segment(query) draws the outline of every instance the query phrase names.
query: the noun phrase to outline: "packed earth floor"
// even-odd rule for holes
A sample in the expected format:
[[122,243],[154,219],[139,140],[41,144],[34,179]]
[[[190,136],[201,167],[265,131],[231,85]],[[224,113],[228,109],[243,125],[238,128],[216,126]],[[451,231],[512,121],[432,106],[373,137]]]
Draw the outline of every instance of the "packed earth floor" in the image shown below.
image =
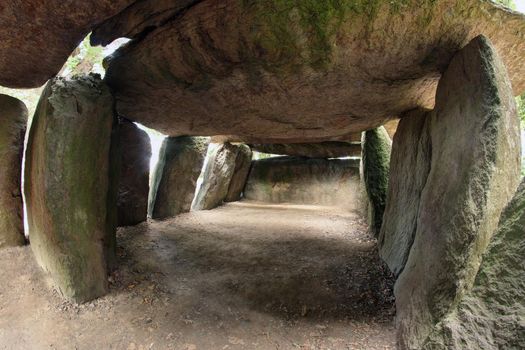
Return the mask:
[[0,349],[188,349],[395,349],[393,318],[395,312],[392,290],[393,280],[379,259],[375,240],[368,234],[366,224],[358,215],[333,208],[290,205],[267,205],[251,202],[237,202],[209,211],[191,212],[166,221],[153,221],[118,230],[118,268],[109,278],[110,292],[107,296],[80,306],[66,302],[50,287],[46,277],[35,263],[29,247],[4,249],[0,255]]

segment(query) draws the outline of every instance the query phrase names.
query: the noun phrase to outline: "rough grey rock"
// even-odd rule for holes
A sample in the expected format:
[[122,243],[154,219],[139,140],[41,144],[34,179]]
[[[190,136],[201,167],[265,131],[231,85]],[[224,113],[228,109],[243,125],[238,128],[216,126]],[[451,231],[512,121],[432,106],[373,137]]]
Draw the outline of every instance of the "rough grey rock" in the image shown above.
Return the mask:
[[149,203],[150,216],[155,219],[161,219],[178,215],[178,214],[190,211],[192,202],[195,195],[197,181],[201,173],[209,142],[207,138],[197,137],[184,137],[169,137],[164,140],[159,153],[159,161],[153,175],[150,191],[150,205]]
[[279,155],[283,155],[314,158],[329,158],[352,157],[357,157],[361,156],[361,146],[359,143],[353,144],[347,142],[329,141],[328,142],[314,143],[281,144],[250,144],[252,150],[264,153]]
[[13,97],[0,94],[0,169],[2,169],[0,180],[0,248],[14,246],[25,245],[23,217],[23,206],[21,190],[21,177],[22,161],[24,145],[24,139],[26,128],[28,111],[24,103]]
[[133,123],[122,118],[119,123],[119,140],[120,166],[120,179],[118,189],[118,202],[117,206],[118,216],[118,226],[126,226],[135,225],[147,219],[151,149],[151,143],[149,137],[146,132],[140,129]]
[[330,160],[325,159],[289,157],[276,157],[252,161],[252,166],[244,194],[246,199],[270,203],[290,203],[320,205],[337,206],[351,210],[358,210],[363,199],[359,195],[359,161],[350,159],[342,160],[338,159]]
[[428,112],[416,110],[404,116],[401,120],[394,138],[391,155],[389,182],[385,211],[378,241],[380,256],[388,265],[391,271],[397,276],[402,271],[408,257],[415,236],[421,195],[430,170],[431,154]]
[[135,0],[92,0],[88,1],[56,0],[2,0],[0,6],[0,85],[16,88],[34,88],[39,87],[58,73],[71,53],[88,33],[99,23],[107,18],[116,14]]
[[406,265],[396,282],[395,289],[399,342],[401,349],[420,349],[436,324],[457,304],[472,285],[479,267],[480,260],[497,225],[501,212],[514,193],[520,178],[520,135],[515,103],[506,70],[489,41],[481,36],[476,38],[455,56],[439,84],[435,108],[430,117],[430,129],[432,157],[430,171],[421,197],[415,238]]
[[197,210],[207,210],[212,209],[222,204],[228,193],[229,186],[235,170],[237,155],[239,151],[239,147],[228,143],[224,143],[215,146],[209,153],[207,162],[204,171],[202,184],[193,203],[192,209]]
[[391,148],[391,139],[384,127],[380,127],[375,129],[369,130],[363,133],[362,146],[362,172],[365,189],[368,197],[368,220],[371,231],[377,236],[381,228],[383,215],[385,209],[388,183]]
[[100,77],[92,75],[68,80],[57,78],[50,81],[43,92],[29,131],[25,170],[25,189],[31,247],[39,264],[50,274],[58,290],[67,298],[76,302],[84,302],[105,294],[107,289],[107,261],[112,261],[114,252],[107,248],[108,242],[113,242],[115,234],[114,226],[109,224],[117,208],[108,207],[108,202],[116,203],[116,199],[109,198],[110,193],[117,195],[115,191],[110,189],[110,154],[112,130],[116,118],[113,113],[114,101],[108,88],[100,81]]
[[228,192],[224,200],[226,202],[231,202],[240,200],[247,180],[251,165],[252,156],[252,152],[250,148],[246,145],[239,145],[239,150],[235,162],[235,169],[229,185]]
[[509,69],[516,95],[525,91],[525,66],[522,59],[525,55],[525,17],[485,0],[382,0],[370,2],[347,0],[276,1],[205,0],[200,2],[117,51],[109,61],[106,79],[116,93],[118,113],[169,135],[234,135],[265,139],[299,139],[308,143],[314,138],[328,138],[375,128],[407,111],[418,107],[433,108],[437,82],[455,53],[476,36],[483,33],[492,39]]
[[422,348],[426,350],[449,349],[466,350],[475,349],[492,350],[505,349],[525,349],[525,241],[524,237],[525,225],[525,180],[520,186],[513,199],[504,211],[500,220],[497,231],[494,235],[487,250],[484,255],[472,289],[465,296],[456,308],[437,325]]

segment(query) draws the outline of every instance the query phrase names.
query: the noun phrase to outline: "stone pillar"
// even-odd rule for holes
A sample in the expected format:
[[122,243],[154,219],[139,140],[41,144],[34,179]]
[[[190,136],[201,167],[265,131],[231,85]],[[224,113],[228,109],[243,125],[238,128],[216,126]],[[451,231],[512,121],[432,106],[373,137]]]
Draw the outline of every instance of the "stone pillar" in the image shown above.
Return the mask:
[[232,202],[240,200],[247,181],[248,175],[250,170],[252,157],[252,152],[250,148],[246,145],[239,145],[239,150],[235,162],[235,167],[233,175],[230,182],[227,194],[224,200],[226,202]]
[[524,237],[525,225],[525,180],[521,184],[512,201],[504,211],[499,221],[498,229],[494,235],[487,250],[484,255],[472,289],[464,296],[458,306],[453,308],[433,329],[423,349],[428,350],[443,349],[488,349],[492,350],[505,349],[521,349],[525,348],[525,280],[525,241]]
[[369,130],[363,133],[362,146],[362,170],[363,180],[368,200],[368,220],[371,232],[377,236],[381,228],[383,215],[385,209],[388,184],[389,169],[391,148],[391,141],[389,135],[383,126],[375,129]]
[[222,204],[227,195],[229,186],[235,169],[235,162],[239,151],[239,147],[229,143],[225,143],[217,146],[210,152],[203,175],[203,181],[195,200],[192,209],[197,210],[207,210],[212,209]]
[[178,214],[190,211],[192,202],[195,195],[197,181],[201,173],[209,142],[207,138],[182,136],[183,137],[169,137],[165,139],[161,147],[159,157],[159,161],[153,175],[150,191],[150,202],[149,204],[150,216],[155,219],[159,219],[176,216]]
[[[437,92],[435,109],[427,117],[430,139],[431,160],[428,175],[422,190],[418,208],[414,239],[405,265],[395,285],[395,289],[399,342],[401,349],[422,349],[428,342],[435,325],[457,305],[472,286],[483,254],[497,225],[502,210],[513,195],[520,177],[520,145],[519,126],[513,94],[505,68],[487,38],[479,36],[456,54],[440,81]],[[396,196],[402,202],[388,203],[412,210],[406,201],[411,195]],[[392,176],[405,176],[405,188],[415,181],[407,178],[407,170]],[[424,176],[425,171],[412,164],[414,176]],[[402,235],[402,233],[390,231],[389,235]],[[401,138],[396,138],[396,142],[404,142]],[[480,309],[470,310],[476,314]],[[389,200],[396,201],[392,195]],[[404,181],[398,180],[398,185]],[[414,228],[408,227],[408,232]]]
[[119,125],[120,177],[118,192],[118,226],[126,226],[135,225],[146,220],[148,212],[149,176],[150,171],[151,145],[149,137],[146,132],[140,129],[133,122],[120,118]]
[[21,190],[21,173],[24,144],[24,137],[26,129],[27,117],[28,112],[26,106],[20,101],[12,97],[0,94],[0,167],[2,176],[0,178],[0,248],[14,246],[25,245],[23,217],[23,206]]
[[50,274],[59,291],[67,298],[76,302],[84,302],[105,294],[107,289],[107,263],[114,260],[113,242],[115,233],[113,221],[116,208],[109,205],[117,201],[109,195],[117,192],[109,187],[112,181],[110,174],[110,146],[115,118],[113,112],[113,99],[108,89],[97,74],[68,80],[59,77],[51,80],[44,90],[30,128],[26,155],[25,186],[31,247],[39,264]]

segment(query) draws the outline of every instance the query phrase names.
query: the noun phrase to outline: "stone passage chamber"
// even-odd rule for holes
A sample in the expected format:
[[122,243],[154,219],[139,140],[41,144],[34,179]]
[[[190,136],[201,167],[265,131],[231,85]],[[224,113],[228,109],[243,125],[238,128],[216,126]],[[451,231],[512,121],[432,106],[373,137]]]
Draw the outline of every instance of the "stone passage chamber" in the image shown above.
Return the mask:
[[[94,0],[89,3],[49,0],[3,0],[0,10],[0,85],[13,88],[45,87],[28,130],[24,174],[21,169],[28,111],[21,101],[0,94],[0,248],[25,244],[21,184],[23,175],[29,241],[35,258],[65,298],[81,303],[108,293],[108,273],[116,267],[116,227],[168,218],[193,210],[211,210],[225,203],[245,199],[271,203],[298,203],[336,206],[362,212],[379,247],[378,253],[395,277],[396,324],[400,349],[525,349],[524,185],[520,184],[520,126],[514,97],[525,92],[525,16],[486,0],[395,1],[159,0]],[[107,45],[121,36],[132,39],[104,60],[105,78],[92,74],[63,78],[61,69],[70,53],[89,32],[92,45]],[[152,150],[148,137],[135,122],[166,134],[155,170],[149,171]]]

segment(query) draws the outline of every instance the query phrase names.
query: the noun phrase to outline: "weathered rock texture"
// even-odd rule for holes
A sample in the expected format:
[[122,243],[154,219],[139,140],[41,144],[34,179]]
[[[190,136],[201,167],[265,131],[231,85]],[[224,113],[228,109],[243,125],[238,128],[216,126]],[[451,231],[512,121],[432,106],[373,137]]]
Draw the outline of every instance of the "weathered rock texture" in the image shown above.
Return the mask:
[[361,157],[361,146],[359,143],[353,144],[346,142],[330,141],[332,142],[312,143],[284,144],[251,144],[250,147],[256,151],[270,154],[294,156],[316,158],[328,158],[351,157]]
[[123,37],[132,38],[139,35],[144,31],[147,31],[160,26],[189,6],[200,0],[139,0],[118,14],[99,25],[93,32],[90,39],[92,45],[106,45],[119,38]]
[[201,173],[208,146],[208,139],[199,137],[184,137],[170,137],[165,139],[161,147],[159,155],[159,161],[153,175],[150,193],[150,201],[149,208],[151,217],[157,219],[172,217],[178,214],[190,211],[192,202],[195,195],[197,181]]
[[224,200],[226,202],[232,202],[240,200],[247,180],[251,165],[252,156],[252,152],[250,148],[246,145],[239,145],[237,156],[235,162],[235,167],[233,175],[230,182],[227,194]]
[[[216,135],[210,138],[212,143],[224,143],[228,142],[232,143],[259,144],[299,144],[304,143],[305,137],[296,137],[274,138],[269,137],[259,138],[251,136],[222,135]],[[313,136],[308,138],[308,143],[318,143],[336,141],[347,143],[361,143],[361,132],[352,132],[336,136]]]
[[513,195],[520,177],[520,150],[519,121],[517,117],[515,103],[506,70],[486,38],[479,36],[455,56],[439,84],[435,110],[430,114],[431,166],[420,200],[415,238],[406,264],[395,285],[397,319],[401,348],[420,349],[426,340],[436,323],[455,307],[474,281],[481,258],[497,225],[502,210]]
[[228,143],[215,145],[213,149],[209,152],[207,162],[204,170],[202,184],[193,203],[192,209],[197,210],[209,210],[221,205],[227,196],[230,183],[235,171],[237,155],[239,151],[239,146]]
[[392,148],[388,191],[385,210],[378,243],[381,257],[388,265],[391,271],[396,275],[400,273],[405,265],[415,236],[421,195],[430,170],[431,154],[428,113],[424,111],[412,111],[403,117],[400,122],[394,140]]
[[350,159],[342,160],[337,159],[331,160],[323,159],[288,157],[275,157],[252,161],[252,166],[244,194],[246,199],[272,203],[290,203],[337,206],[352,210],[360,210],[362,200],[359,195],[359,161]]
[[135,0],[97,0],[85,1],[63,0],[2,0],[0,7],[0,85],[17,88],[40,87],[50,78],[57,74],[71,53],[79,43],[91,30],[98,23],[122,10]]
[[389,121],[383,125],[391,139],[393,140],[394,137],[398,127],[399,121],[399,119],[394,119]]
[[523,234],[525,227],[525,182],[522,182],[514,198],[502,214],[497,231],[494,235],[487,250],[484,255],[472,289],[465,296],[459,305],[455,308],[441,321],[437,325],[424,345],[422,349],[456,349],[460,350],[481,349],[487,350],[510,349],[525,349],[525,288],[525,270],[522,265],[525,260],[525,241]]
[[460,350],[481,349],[487,350],[510,349],[525,349],[525,269],[523,265],[525,260],[525,240],[523,235],[525,226],[525,180],[520,186],[512,201],[502,214],[497,231],[494,235],[487,250],[484,255],[472,289],[467,293],[458,306],[437,325],[424,345],[422,349],[456,349]]
[[120,114],[170,135],[236,135],[262,138],[301,139],[306,143],[311,138],[334,137],[383,125],[387,120],[417,107],[433,108],[437,82],[454,54],[481,32],[493,40],[509,69],[516,95],[525,89],[525,65],[521,62],[525,52],[525,17],[483,0],[407,0],[362,2],[357,0],[267,1],[207,0],[196,4],[181,14],[118,51],[110,61],[106,79],[116,92],[118,110]]
[[27,147],[25,175],[25,190],[31,246],[38,262],[52,277],[59,291],[67,298],[77,302],[83,302],[105,294],[107,286],[107,262],[114,258],[107,254],[115,254],[107,248],[108,242],[113,242],[115,231],[108,223],[112,221],[117,209],[108,207],[108,202],[116,202],[107,195],[117,191],[110,191],[110,147],[112,127],[115,120],[113,112],[113,100],[108,88],[101,81],[97,75],[72,80],[56,79],[49,82],[43,93],[31,125]]
[[381,228],[384,210],[385,210],[388,185],[391,148],[391,139],[383,126],[375,129],[369,130],[363,133],[362,146],[362,169],[364,185],[368,198],[368,218],[370,229],[377,236]]
[[124,226],[135,225],[147,219],[151,149],[151,145],[149,137],[146,132],[140,129],[133,123],[122,118],[119,123],[119,150],[120,156],[120,179],[118,189],[118,226]]
[[26,127],[28,111],[24,103],[15,98],[5,95],[0,94],[0,169],[2,169],[0,180],[0,248],[13,246],[17,246],[25,244],[23,217],[23,204],[21,190],[21,173],[24,143],[24,138]]

